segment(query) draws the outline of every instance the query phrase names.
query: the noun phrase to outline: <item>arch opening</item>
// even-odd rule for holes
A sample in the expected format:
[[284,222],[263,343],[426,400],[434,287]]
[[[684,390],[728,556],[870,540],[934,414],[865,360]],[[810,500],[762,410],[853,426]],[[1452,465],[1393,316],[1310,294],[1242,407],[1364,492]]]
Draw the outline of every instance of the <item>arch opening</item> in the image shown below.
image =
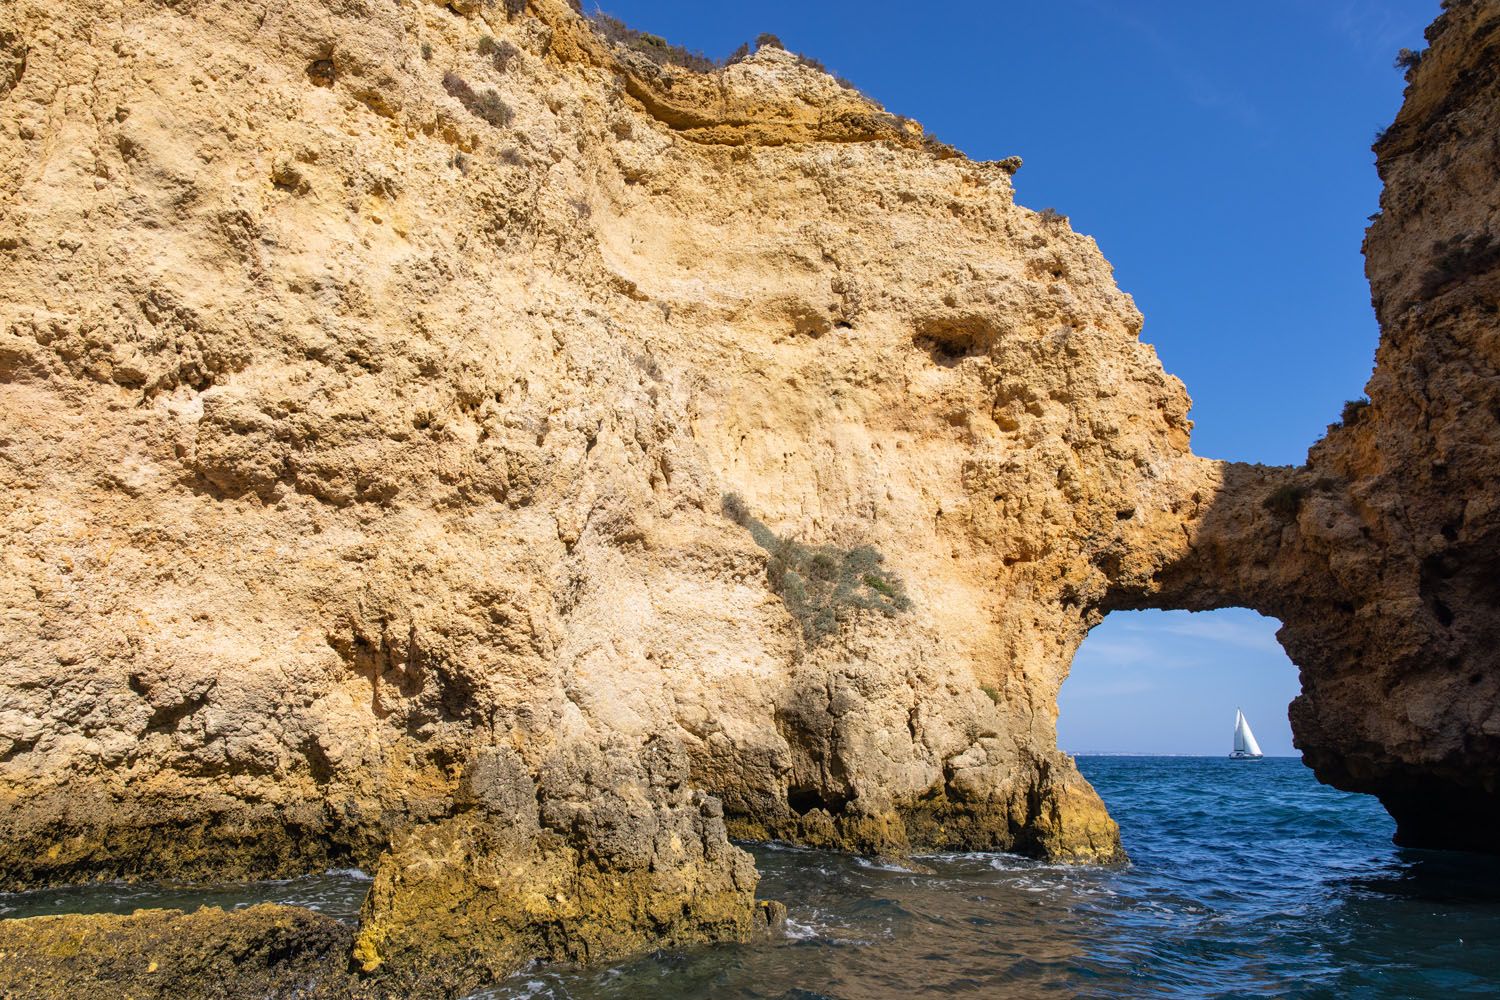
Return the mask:
[[1076,654],[1058,698],[1058,747],[1073,755],[1109,754],[1226,756],[1230,752],[1236,708],[1243,710],[1265,755],[1274,757],[1301,756],[1293,745],[1287,707],[1300,692],[1299,674],[1274,635],[1282,623],[1244,607],[1209,611],[1113,611],[1090,632]]

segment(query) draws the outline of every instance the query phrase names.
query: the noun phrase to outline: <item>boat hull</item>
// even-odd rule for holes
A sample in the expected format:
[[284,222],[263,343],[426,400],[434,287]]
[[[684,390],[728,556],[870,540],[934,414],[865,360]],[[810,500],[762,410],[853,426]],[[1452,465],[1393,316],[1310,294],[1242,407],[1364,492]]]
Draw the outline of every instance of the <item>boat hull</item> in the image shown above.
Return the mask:
[[1259,760],[1263,759],[1263,755],[1259,754],[1252,754],[1240,752],[1233,752],[1227,756],[1232,760]]

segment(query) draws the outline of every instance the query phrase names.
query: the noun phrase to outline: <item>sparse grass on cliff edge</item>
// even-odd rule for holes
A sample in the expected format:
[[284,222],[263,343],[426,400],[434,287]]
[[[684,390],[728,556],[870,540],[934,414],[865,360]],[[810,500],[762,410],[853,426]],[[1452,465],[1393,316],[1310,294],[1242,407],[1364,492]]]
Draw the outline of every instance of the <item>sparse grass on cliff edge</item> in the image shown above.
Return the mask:
[[721,64],[699,52],[694,52],[668,42],[660,36],[632,29],[622,21],[602,11],[597,10],[586,16],[597,33],[610,42],[641,54],[659,64],[671,65],[697,72],[707,73],[721,68]]
[[[619,19],[596,7],[592,13],[586,12],[580,0],[573,0],[573,5],[599,37],[611,45],[646,58],[658,66],[671,67],[701,74],[718,73],[747,59],[754,52],[764,48],[780,49],[791,54],[798,64],[829,76],[839,87],[858,95],[884,113],[884,107],[864,93],[850,80],[836,73],[815,57],[788,49],[776,34],[761,33],[753,43],[742,44],[726,58],[721,60],[672,44],[660,36],[632,28]],[[890,115],[890,119],[904,135],[919,142],[935,159],[951,159],[963,156],[961,151],[927,133],[909,117]]]
[[722,508],[725,515],[748,531],[757,544],[771,555],[767,565],[767,581],[798,622],[808,648],[838,631],[839,624],[858,611],[874,611],[891,618],[913,606],[899,577],[882,567],[883,556],[868,544],[845,550],[834,546],[811,546],[778,536],[750,513],[742,498],[732,493],[723,496]]
[[[776,34],[760,33],[753,46],[745,42],[726,59],[718,60],[670,43],[660,36],[631,28],[619,19],[600,10],[585,15],[595,30],[608,41],[643,55],[660,65],[669,65],[702,73],[711,73],[742,61],[754,51],[766,46],[786,50],[785,46]],[[857,85],[835,73],[814,56],[793,52],[799,63],[829,75],[844,89],[858,91]]]

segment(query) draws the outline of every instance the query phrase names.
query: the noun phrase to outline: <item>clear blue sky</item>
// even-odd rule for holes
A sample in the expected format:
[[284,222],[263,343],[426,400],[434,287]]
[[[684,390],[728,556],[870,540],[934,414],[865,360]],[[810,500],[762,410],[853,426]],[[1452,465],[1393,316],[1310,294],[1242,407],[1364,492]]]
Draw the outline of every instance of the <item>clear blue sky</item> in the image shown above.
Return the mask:
[[[1147,318],[1142,334],[1193,395],[1196,452],[1229,459],[1294,465],[1369,377],[1377,335],[1359,248],[1368,217],[1378,206],[1379,183],[1368,146],[1399,108],[1404,80],[1391,61],[1400,47],[1422,48],[1422,30],[1439,12],[1438,0],[1268,0],[1253,4],[1151,0],[960,0],[923,4],[876,0],[763,0],[743,5],[696,0],[607,0],[602,7],[634,26],[718,58],[764,31],[821,60],[894,112],[909,116],[977,160],[1021,155],[1017,201],[1032,208],[1054,207],[1097,241]],[[1276,623],[1232,610],[1211,616],[1153,613],[1113,616],[1088,639],[1064,693],[1060,728],[1065,749],[1225,753],[1235,704],[1243,704],[1267,753],[1291,753],[1284,706],[1296,689],[1295,671],[1270,638]],[[1120,684],[1114,700],[1099,694]]]

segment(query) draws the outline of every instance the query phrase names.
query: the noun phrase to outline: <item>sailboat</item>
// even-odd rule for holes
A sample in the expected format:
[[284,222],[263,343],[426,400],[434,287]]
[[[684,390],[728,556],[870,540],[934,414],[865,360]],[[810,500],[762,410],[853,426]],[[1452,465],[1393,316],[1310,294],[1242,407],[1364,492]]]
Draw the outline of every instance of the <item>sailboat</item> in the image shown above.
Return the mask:
[[1230,759],[1249,760],[1258,760],[1263,758],[1263,754],[1256,740],[1249,724],[1242,711],[1237,708],[1234,731],[1233,744],[1233,751],[1229,754]]

